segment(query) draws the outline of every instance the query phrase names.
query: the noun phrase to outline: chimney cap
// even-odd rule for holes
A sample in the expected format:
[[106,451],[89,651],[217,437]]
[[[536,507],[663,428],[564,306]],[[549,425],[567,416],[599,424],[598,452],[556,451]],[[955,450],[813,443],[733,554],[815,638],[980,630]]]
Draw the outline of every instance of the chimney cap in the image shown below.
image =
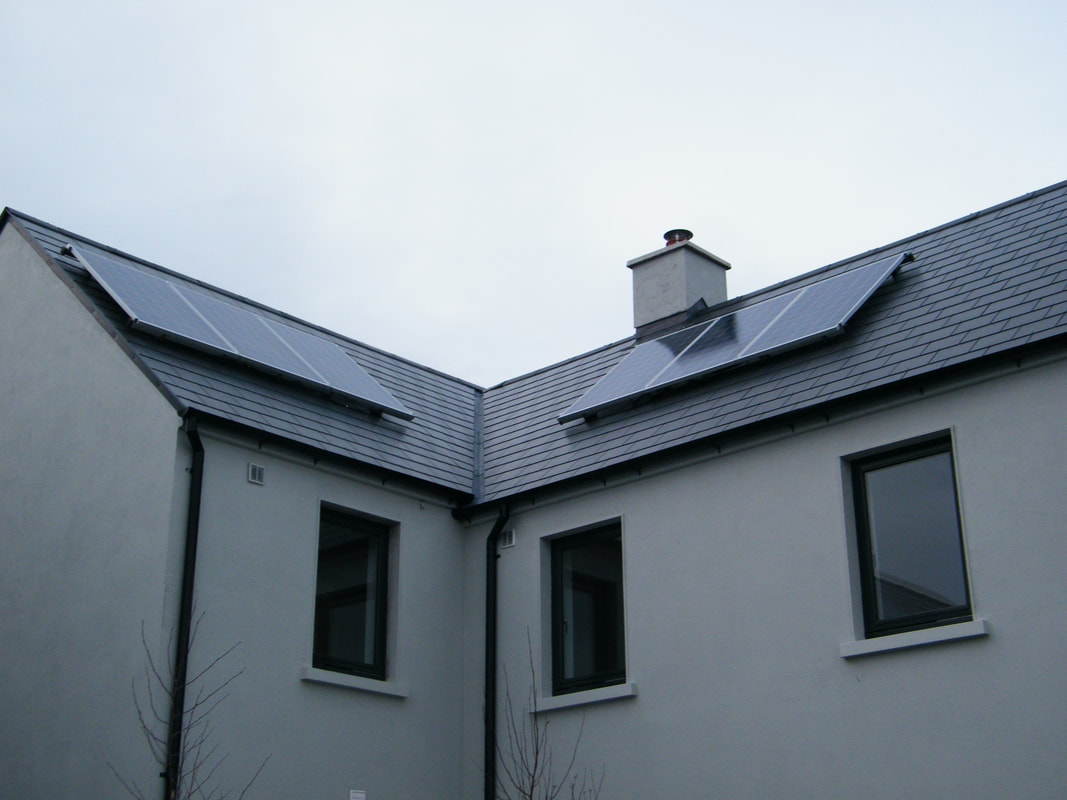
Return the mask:
[[663,234],[663,238],[667,241],[667,247],[689,241],[693,238],[693,233],[686,229],[672,229]]

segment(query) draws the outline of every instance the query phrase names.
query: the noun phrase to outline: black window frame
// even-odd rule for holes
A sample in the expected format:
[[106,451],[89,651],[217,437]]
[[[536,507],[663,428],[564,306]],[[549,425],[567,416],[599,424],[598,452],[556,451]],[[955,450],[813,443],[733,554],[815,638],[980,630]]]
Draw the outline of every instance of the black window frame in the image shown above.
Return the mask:
[[[955,457],[951,437],[944,436],[905,445],[853,460],[851,464],[851,473],[864,630],[867,639],[970,621],[974,618],[963,531],[961,508],[955,465]],[[898,615],[890,619],[880,619],[878,609],[878,579],[872,545],[871,515],[866,476],[873,471],[895,466],[942,454],[948,455],[951,478],[951,496],[958,554],[959,576],[966,602],[937,609]]]
[[[552,688],[553,696],[624,683],[626,679],[626,662],[624,582],[621,535],[621,523],[614,521],[594,528],[559,536],[550,541],[551,552]],[[618,542],[618,569],[617,590],[612,609],[613,623],[609,638],[614,642],[615,660],[607,667],[571,677],[564,677],[565,639],[563,559],[567,551],[599,544],[606,541]]]
[[[386,648],[387,644],[389,553],[393,524],[332,505],[323,504],[320,509],[318,553],[316,568],[316,588],[312,653],[313,668],[382,680],[386,678]],[[332,554],[343,555],[369,541],[376,547],[376,564],[374,569],[373,656],[370,660],[354,660],[330,652],[326,643],[330,635],[329,612],[336,607],[367,596],[366,584],[323,593],[321,587],[324,558]],[[327,525],[348,528],[354,537],[342,543],[324,546],[323,533]]]

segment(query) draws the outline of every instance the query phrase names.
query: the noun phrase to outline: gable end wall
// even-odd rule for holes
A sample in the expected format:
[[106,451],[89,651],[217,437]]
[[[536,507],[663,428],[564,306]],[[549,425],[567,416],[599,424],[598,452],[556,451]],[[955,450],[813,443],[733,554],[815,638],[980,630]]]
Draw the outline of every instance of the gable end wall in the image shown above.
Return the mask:
[[148,757],[131,698],[131,680],[143,674],[142,622],[149,648],[162,653],[176,603],[187,489],[187,448],[176,410],[10,222],[0,232],[0,411],[0,609],[0,640],[6,644],[0,667],[0,766],[7,797],[116,796],[123,791],[107,764],[154,795],[158,770]]

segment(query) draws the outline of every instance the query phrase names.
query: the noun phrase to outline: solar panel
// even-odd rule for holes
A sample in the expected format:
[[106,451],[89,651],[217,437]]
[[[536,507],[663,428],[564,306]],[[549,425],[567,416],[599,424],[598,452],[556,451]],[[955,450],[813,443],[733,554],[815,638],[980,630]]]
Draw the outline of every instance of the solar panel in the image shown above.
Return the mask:
[[836,335],[877,288],[881,286],[904,260],[904,256],[898,255],[885,258],[843,274],[828,278],[798,290],[798,295],[788,312],[775,322],[759,341],[761,352],[796,346],[812,339]]
[[344,395],[375,411],[410,420],[414,416],[352,358],[333,342],[266,317],[234,303],[135,267],[97,249],[80,245],[69,248],[95,279],[129,316],[133,325],[156,335],[179,340],[193,347],[225,355],[290,378]]
[[665,386],[698,374],[702,374],[737,361],[755,346],[760,336],[789,304],[788,295],[774,298],[717,318],[703,335],[696,340],[669,365],[649,381],[648,387]]
[[413,415],[391,394],[334,343],[284,324],[268,319],[266,324],[290,347],[298,353],[319,376],[320,382],[348,396],[357,398],[393,415],[412,420]]
[[559,421],[576,418],[586,412],[582,410],[599,408],[623,398],[638,395],[644,392],[651,376],[657,375],[664,369],[713,323],[704,323],[640,345],[628,354],[625,359],[588,391],[566,414],[567,418],[561,417]]
[[561,423],[591,415],[631,401],[649,392],[701,377],[719,370],[837,334],[866,300],[908,258],[907,254],[897,254],[764,300],[662,338],[638,345],[606,375],[558,418]]
[[248,361],[259,364],[315,382],[322,382],[309,367],[269,326],[264,318],[228,302],[212,297],[201,292],[185,290],[184,294],[192,305],[211,323],[221,336],[230,344],[237,355]]
[[81,247],[72,249],[74,253],[94,278],[128,315],[134,324],[160,335],[172,336],[192,344],[199,344],[218,351],[232,353],[233,349],[198,313],[186,300],[176,285],[170,281],[137,269],[95,249]]

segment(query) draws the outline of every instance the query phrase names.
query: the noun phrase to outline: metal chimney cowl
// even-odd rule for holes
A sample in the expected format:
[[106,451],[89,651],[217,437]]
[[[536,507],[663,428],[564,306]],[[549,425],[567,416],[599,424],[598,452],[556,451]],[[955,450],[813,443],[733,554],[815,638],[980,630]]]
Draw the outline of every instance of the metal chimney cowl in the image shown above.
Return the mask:
[[708,307],[724,302],[727,298],[725,270],[730,269],[730,264],[691,242],[692,233],[684,229],[674,229],[663,235],[668,244],[660,249],[626,262],[633,274],[634,327],[638,328],[687,311],[702,300]]

